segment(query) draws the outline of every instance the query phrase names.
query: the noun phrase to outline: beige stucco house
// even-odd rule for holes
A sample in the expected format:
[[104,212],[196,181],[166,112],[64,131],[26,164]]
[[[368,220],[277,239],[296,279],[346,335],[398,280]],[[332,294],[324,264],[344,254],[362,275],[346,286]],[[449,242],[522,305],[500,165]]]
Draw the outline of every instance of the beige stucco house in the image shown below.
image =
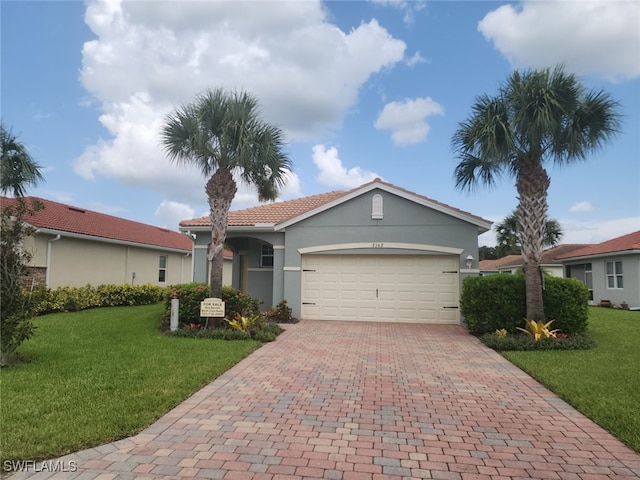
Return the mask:
[[[67,286],[77,287],[86,285],[117,284],[152,284],[160,286],[190,282],[192,278],[192,240],[189,236],[170,230],[40,198],[26,197],[26,201],[37,200],[44,205],[43,209],[27,219],[27,223],[35,228],[35,235],[24,240],[23,249],[32,253],[31,267],[33,284],[52,288]],[[4,207],[16,200],[0,196],[0,206]]]

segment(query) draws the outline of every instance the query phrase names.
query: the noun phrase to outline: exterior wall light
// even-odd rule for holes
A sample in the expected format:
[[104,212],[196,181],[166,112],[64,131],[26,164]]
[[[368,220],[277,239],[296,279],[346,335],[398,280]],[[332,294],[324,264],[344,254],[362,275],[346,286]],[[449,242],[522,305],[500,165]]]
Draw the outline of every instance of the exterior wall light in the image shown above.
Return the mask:
[[467,269],[471,269],[471,267],[473,264],[474,258],[472,255],[468,255],[466,258],[466,263]]

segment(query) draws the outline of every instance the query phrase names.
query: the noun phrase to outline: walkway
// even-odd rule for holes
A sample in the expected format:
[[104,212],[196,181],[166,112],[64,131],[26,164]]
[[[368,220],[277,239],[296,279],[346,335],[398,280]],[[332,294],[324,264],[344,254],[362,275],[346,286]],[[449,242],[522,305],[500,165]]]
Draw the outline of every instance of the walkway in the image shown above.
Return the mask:
[[13,474],[12,480],[27,478],[105,479],[182,478],[238,480],[358,480],[415,479],[478,480],[526,479],[581,480],[640,478],[640,456],[635,453],[466,332],[463,327],[306,321],[291,326],[273,343],[267,344],[146,429],[132,438],[69,455],[49,464],[49,471]]

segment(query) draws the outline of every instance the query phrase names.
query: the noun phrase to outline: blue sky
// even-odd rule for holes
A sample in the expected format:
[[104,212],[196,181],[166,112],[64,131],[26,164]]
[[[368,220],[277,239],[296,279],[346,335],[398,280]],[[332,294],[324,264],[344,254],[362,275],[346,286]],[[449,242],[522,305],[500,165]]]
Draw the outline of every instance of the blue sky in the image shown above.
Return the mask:
[[[376,177],[498,223],[518,204],[512,178],[504,178],[492,189],[481,187],[470,193],[455,189],[453,174],[457,161],[451,150],[451,137],[479,94],[493,95],[514,69],[542,68],[564,62],[568,71],[578,74],[587,87],[605,90],[620,102],[624,131],[589,160],[559,169],[550,165],[549,214],[563,225],[565,244],[598,242],[640,229],[640,9],[639,1],[588,1],[508,2],[330,1],[231,2],[115,1],[1,1],[1,118],[44,168],[45,182],[29,194],[150,224],[178,229],[178,221],[207,214],[204,180],[197,171],[169,164],[156,136],[166,114],[207,88],[245,89],[259,98],[264,118],[281,126],[290,142],[287,149],[294,166],[282,199],[353,188]],[[255,192],[241,185],[233,209],[257,204]],[[481,235],[480,245],[494,245],[494,233]]]

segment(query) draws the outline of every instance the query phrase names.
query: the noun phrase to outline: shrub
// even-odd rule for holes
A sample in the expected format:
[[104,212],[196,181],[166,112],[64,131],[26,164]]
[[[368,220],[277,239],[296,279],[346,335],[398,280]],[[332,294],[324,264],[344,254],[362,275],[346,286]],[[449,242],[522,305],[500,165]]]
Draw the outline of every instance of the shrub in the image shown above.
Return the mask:
[[[464,279],[460,303],[461,311],[470,332],[477,334],[491,333],[504,328],[512,334],[521,325],[526,316],[525,280],[523,274],[509,275],[504,274],[485,277],[468,277]],[[559,331],[570,335],[586,331],[588,319],[588,289],[583,283],[576,279],[554,277],[545,275],[543,296],[546,318],[554,321],[554,325]]]
[[[171,299],[175,296],[179,301],[179,318],[181,323],[204,325],[207,319],[200,316],[200,304],[204,299],[209,297],[210,291],[209,286],[205,283],[195,283],[182,284],[170,286],[167,291],[165,298],[165,315],[169,317],[171,310]],[[259,301],[229,286],[222,286],[222,299],[225,303],[225,317],[229,319],[235,319],[237,315],[243,317],[259,315]]]
[[542,338],[536,341],[531,336],[523,335],[510,335],[503,337],[499,336],[494,333],[486,333],[479,338],[488,347],[498,351],[522,351],[545,350],[586,350],[594,347],[595,343],[592,337],[586,333],[579,333],[563,338]]
[[286,300],[283,300],[273,307],[266,312],[265,315],[268,320],[272,322],[281,323],[291,323],[294,321],[292,317],[292,309],[288,305]]
[[524,275],[508,275],[504,274],[484,277],[468,277],[464,279],[460,302],[461,312],[465,319],[469,331],[475,334],[493,332],[504,328],[509,332],[514,332],[521,325],[526,313],[524,282]]
[[233,319],[238,315],[243,316],[254,316],[260,314],[259,307],[259,301],[229,286],[222,286],[222,300],[225,301],[225,308],[226,318]]
[[205,283],[192,282],[187,284],[173,285],[168,288],[165,298],[165,316],[170,316],[171,310],[171,299],[176,297],[179,301],[179,319],[181,323],[194,324],[202,325],[206,320],[200,316],[200,303],[209,296],[209,286]]
[[96,287],[89,285],[82,287],[61,287],[54,289],[50,289],[42,287],[36,288],[31,293],[35,314],[41,314],[57,312],[78,311],[93,308],[117,306],[129,306],[153,304],[162,301],[166,288],[153,285],[124,285],[100,285]]
[[23,283],[27,277],[28,271],[27,265],[31,258],[31,254],[22,248],[22,241],[35,231],[28,223],[30,216],[43,207],[40,202],[28,202],[19,197],[12,206],[3,207],[0,213],[0,366],[8,363],[10,358],[21,343],[32,336],[34,329],[32,319],[34,315],[30,299],[23,288]]

